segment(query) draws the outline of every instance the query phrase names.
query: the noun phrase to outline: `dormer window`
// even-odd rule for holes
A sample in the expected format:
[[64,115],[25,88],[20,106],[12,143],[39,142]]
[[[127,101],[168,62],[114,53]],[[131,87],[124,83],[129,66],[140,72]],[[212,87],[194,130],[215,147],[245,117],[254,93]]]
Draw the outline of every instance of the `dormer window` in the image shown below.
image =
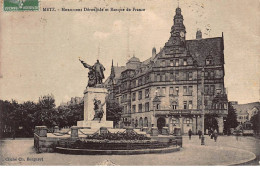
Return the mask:
[[206,65],[212,65],[213,63],[212,64],[212,59],[206,59]]

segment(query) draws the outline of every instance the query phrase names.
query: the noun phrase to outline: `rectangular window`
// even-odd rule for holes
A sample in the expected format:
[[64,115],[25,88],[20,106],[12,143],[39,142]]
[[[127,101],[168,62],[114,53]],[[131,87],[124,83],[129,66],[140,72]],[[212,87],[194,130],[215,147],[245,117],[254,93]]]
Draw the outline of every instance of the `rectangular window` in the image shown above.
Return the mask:
[[214,95],[215,90],[215,86],[213,85],[211,85],[210,88],[210,94],[213,95]]
[[139,79],[138,80],[138,86],[142,85],[142,78],[141,78]]
[[165,81],[165,74],[162,74],[161,77],[161,81]]
[[184,101],[183,103],[184,107],[183,105],[184,109],[187,109],[187,101]]
[[204,94],[207,95],[209,94],[209,86],[207,85],[205,85]]
[[192,109],[193,108],[192,103],[192,101],[189,101],[189,109]]
[[138,94],[138,100],[141,100],[142,98],[142,91],[139,91]]
[[139,104],[138,107],[138,112],[142,112],[142,104]]
[[175,73],[175,80],[178,81],[179,79],[179,72],[177,70]]
[[174,79],[174,75],[172,71],[170,74],[170,81],[173,81]]
[[179,59],[176,59],[175,62],[175,66],[179,66]]
[[187,95],[188,94],[187,90],[187,86],[183,86],[183,95]]
[[150,75],[149,74],[145,76],[145,83],[148,83],[150,80]]
[[145,98],[149,98],[149,95],[150,91],[151,90],[147,89],[145,91]]
[[184,72],[185,77],[184,75],[185,80],[188,80],[189,78],[189,72]]
[[164,87],[162,87],[162,88],[161,92],[162,90],[161,95],[164,96],[166,95],[166,88]]
[[192,95],[193,90],[193,86],[189,86],[188,89],[188,95]]
[[160,96],[160,87],[157,87],[156,90],[156,96]]
[[193,79],[192,72],[190,72],[188,73],[189,77],[188,75],[189,80],[192,80]]
[[175,87],[175,95],[179,95],[179,87]]
[[161,63],[161,67],[165,67],[165,60],[162,60]]
[[134,92],[132,96],[132,101],[135,101],[136,99],[136,92]]
[[133,105],[132,108],[132,112],[135,113],[136,113],[136,105]]
[[205,79],[208,79],[208,72],[205,72]]
[[206,65],[212,65],[212,59],[206,59]]
[[170,60],[170,66],[174,66],[173,60]]
[[145,103],[145,111],[148,112],[149,110],[149,102]]
[[178,119],[174,118],[173,117],[172,121],[174,124],[178,124]]
[[174,92],[174,91],[173,87],[170,87],[169,90],[169,95],[172,96]]
[[160,74],[157,74],[157,81],[160,81]]
[[213,79],[214,79],[214,72],[212,70],[210,73],[210,78]]
[[175,110],[176,110],[178,105],[177,101],[174,101],[172,104],[172,109]]
[[186,66],[187,64],[187,59],[184,59],[183,61],[183,65]]

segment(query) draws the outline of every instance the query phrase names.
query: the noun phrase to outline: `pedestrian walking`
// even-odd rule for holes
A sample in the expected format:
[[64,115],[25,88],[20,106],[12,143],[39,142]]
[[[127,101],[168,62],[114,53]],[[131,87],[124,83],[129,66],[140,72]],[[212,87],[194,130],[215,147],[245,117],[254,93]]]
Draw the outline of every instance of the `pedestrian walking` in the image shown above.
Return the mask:
[[191,138],[192,132],[190,128],[188,132],[189,136],[189,140],[191,140]]
[[218,135],[217,130],[214,130],[213,134],[215,135],[213,136],[216,143]]
[[198,131],[199,139],[201,139],[202,131],[200,130]]
[[237,130],[235,131],[236,139],[238,142],[239,132],[238,130]]

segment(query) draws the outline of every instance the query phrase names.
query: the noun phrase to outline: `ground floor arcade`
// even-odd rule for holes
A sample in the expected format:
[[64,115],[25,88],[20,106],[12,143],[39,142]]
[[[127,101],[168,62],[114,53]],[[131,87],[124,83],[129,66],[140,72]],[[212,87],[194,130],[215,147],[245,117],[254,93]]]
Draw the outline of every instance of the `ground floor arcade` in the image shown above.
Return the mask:
[[[186,134],[190,130],[195,134],[197,134],[199,130],[202,130],[202,115],[200,114],[182,114],[176,113],[178,114],[170,113],[158,113],[149,112],[145,113],[142,113],[132,114],[130,118],[127,119],[127,122],[125,126],[131,126],[135,128],[140,128],[147,127],[149,128],[153,126],[158,128],[159,132],[163,127],[167,127],[169,132],[173,133],[175,129],[176,128],[180,129],[182,134]],[[216,128],[221,135],[223,133],[224,125],[224,119],[225,115],[220,114],[216,115],[209,114],[205,114],[204,123],[205,133],[207,129]],[[216,121],[215,124],[216,125],[212,124],[212,121]]]

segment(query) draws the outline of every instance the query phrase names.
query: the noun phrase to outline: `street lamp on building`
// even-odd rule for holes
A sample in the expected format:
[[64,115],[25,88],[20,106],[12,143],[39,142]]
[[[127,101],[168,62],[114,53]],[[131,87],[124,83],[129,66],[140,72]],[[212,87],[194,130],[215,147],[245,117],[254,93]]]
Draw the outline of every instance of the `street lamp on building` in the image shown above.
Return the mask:
[[202,104],[201,102],[202,106],[202,134],[201,141],[201,145],[205,145],[204,138],[205,140],[204,133],[204,128],[205,114],[204,98],[204,76],[205,72],[204,70],[205,70],[203,66],[202,70],[201,79],[202,88],[201,92],[202,98]]
[[152,123],[152,127],[154,127],[154,126],[155,120],[154,122],[155,118],[155,110],[158,105],[161,101],[160,100],[156,95],[155,98],[153,100],[153,112]]

